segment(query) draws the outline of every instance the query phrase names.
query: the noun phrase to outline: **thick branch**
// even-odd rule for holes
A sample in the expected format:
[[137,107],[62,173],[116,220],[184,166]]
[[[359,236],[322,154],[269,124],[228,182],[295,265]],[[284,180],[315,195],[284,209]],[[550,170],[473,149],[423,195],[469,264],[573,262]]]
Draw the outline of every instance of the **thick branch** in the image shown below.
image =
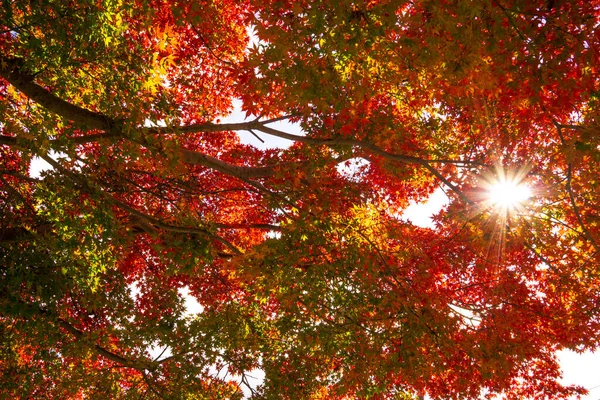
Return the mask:
[[4,228],[0,230],[0,244],[6,244],[24,242],[30,241],[39,235],[44,235],[52,232],[52,225],[48,224],[43,224],[36,227],[30,228],[18,227],[8,228]]
[[183,133],[207,133],[214,132],[237,131],[248,131],[255,128],[259,125],[263,125],[285,120],[292,118],[290,115],[289,115],[261,121],[256,120],[234,123],[219,123],[205,122],[205,123],[173,127],[172,126],[160,127],[145,128],[144,133],[152,135],[159,135]]
[[0,135],[0,145],[15,146],[17,145],[17,138],[15,137],[8,136],[4,135]]
[[373,154],[381,156],[388,160],[397,161],[408,164],[416,164],[424,167],[453,191],[459,195],[463,201],[469,204],[473,204],[473,201],[468,198],[457,186],[453,184],[436,170],[431,164],[436,163],[473,164],[469,162],[448,160],[429,160],[417,157],[403,155],[390,153],[371,143],[366,142],[354,139],[332,138],[322,139],[290,134],[268,127],[261,123],[255,122],[253,128],[264,133],[286,139],[311,144],[317,144],[330,146],[339,145],[345,145],[357,147],[367,150]]
[[160,364],[147,360],[130,360],[112,352],[93,342],[86,338],[84,333],[63,319],[51,312],[41,308],[37,305],[25,302],[19,299],[18,301],[21,305],[26,307],[29,311],[40,316],[45,319],[54,323],[58,323],[58,325],[72,335],[79,341],[83,343],[88,347],[100,355],[120,365],[136,369],[141,371],[148,370],[155,370]]
[[[283,138],[292,141],[316,145],[324,145],[329,146],[344,145],[358,147],[389,160],[402,162],[408,164],[418,164],[424,167],[453,191],[459,195],[463,201],[469,204],[473,203],[457,186],[453,184],[436,170],[431,164],[440,163],[462,165],[480,165],[471,161],[449,160],[431,160],[387,152],[374,144],[354,139],[332,138],[315,138],[287,133],[265,125],[273,121],[254,121],[226,124],[206,123],[174,128],[170,127],[164,127],[152,128],[146,132],[154,134],[164,134],[177,132],[184,133],[212,132],[233,131],[244,130],[249,131],[256,130],[272,136]],[[190,154],[188,162],[196,163],[220,170],[221,172],[227,173],[225,169],[221,170],[222,166],[211,164],[213,160],[207,159],[198,160]],[[258,170],[249,173],[257,173],[254,177],[269,176],[269,167],[263,167]],[[232,169],[227,169],[230,173],[236,171]],[[236,167],[240,168],[251,168],[249,167]],[[201,155],[205,158],[210,156]]]
[[125,203],[111,197],[104,196],[106,199],[121,209],[138,218],[156,228],[171,232],[190,234],[197,234],[207,236],[223,244],[235,253],[237,254],[241,254],[240,250],[227,240],[219,236],[212,233],[207,229],[196,227],[184,227],[171,225],[144,213],[132,207]]
[[0,175],[9,176],[11,176],[23,181],[32,182],[30,183],[35,183],[39,182],[39,179],[35,178],[33,178],[18,171],[13,170],[1,169],[0,170]]
[[[116,136],[121,136],[121,132],[116,130],[119,125],[118,121],[98,113],[90,111],[72,104],[56,96],[46,89],[35,83],[32,76],[23,71],[21,60],[2,57],[0,55],[0,75],[25,95],[48,110],[85,128],[104,130],[104,134],[71,138],[71,141],[80,144]],[[183,149],[184,162],[208,167],[228,175],[232,175],[243,179],[247,179],[271,176],[274,172],[273,167],[250,167],[233,165],[201,153]],[[187,127],[182,127],[174,130],[183,133],[187,132],[237,130],[245,129],[246,124],[228,124],[218,125],[208,123]],[[0,143],[12,146],[18,145],[16,138],[2,135],[0,139]],[[163,132],[166,128],[143,129],[145,134],[153,134]]]
[[242,223],[226,224],[218,223],[215,225],[217,229],[223,229],[246,230],[255,229],[275,231],[281,231],[281,226],[271,224],[261,223],[250,223],[246,224]]
[[211,122],[182,126],[173,127],[169,126],[165,127],[160,127],[144,128],[144,134],[155,135],[177,134],[196,133],[203,133],[218,132],[235,131],[248,130],[253,128],[255,123],[253,120],[248,122],[216,124]]
[[[87,343],[87,345],[100,355],[108,359],[121,365],[133,368],[140,370],[151,369],[154,367],[150,361],[131,361],[119,355],[109,351],[95,343]],[[73,326],[64,320],[59,318],[57,321],[61,327],[74,336],[80,341],[87,342],[84,333]]]
[[98,129],[108,131],[116,124],[110,119],[102,115],[72,104],[54,95],[44,88],[34,82],[34,77],[23,69],[22,60],[14,58],[7,58],[0,55],[0,75],[21,92],[48,110],[69,120],[76,122],[80,125],[89,129]]
[[197,165],[201,165],[228,175],[234,176],[246,180],[254,178],[260,178],[272,176],[275,172],[273,166],[257,167],[239,166],[225,162],[213,157],[202,153],[191,151],[186,149],[182,149],[184,162],[190,164]]
[[374,154],[380,155],[387,159],[403,162],[409,164],[418,164],[422,165],[429,164],[445,164],[472,165],[484,166],[474,161],[450,160],[445,159],[435,160],[431,160],[418,157],[402,155],[388,152],[371,143],[355,139],[333,138],[313,138],[299,135],[291,134],[266,126],[269,121],[258,122],[254,121],[249,123],[249,127],[270,135],[302,143],[324,145],[330,146],[341,145],[353,146],[362,148],[368,150]]

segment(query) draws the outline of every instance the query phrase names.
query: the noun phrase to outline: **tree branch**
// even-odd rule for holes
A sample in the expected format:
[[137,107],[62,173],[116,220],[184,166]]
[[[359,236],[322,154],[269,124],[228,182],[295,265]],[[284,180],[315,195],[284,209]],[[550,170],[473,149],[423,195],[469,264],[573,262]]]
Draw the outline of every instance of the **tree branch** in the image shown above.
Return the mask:
[[281,226],[270,224],[262,223],[254,223],[244,224],[240,223],[236,224],[226,224],[218,223],[215,224],[216,228],[221,229],[256,229],[267,230],[280,231],[282,230]]
[[[135,361],[129,360],[115,353],[109,351],[95,343],[86,343],[88,346],[100,355],[116,363],[142,371],[145,370],[152,370],[156,368],[158,364],[156,364],[148,360],[141,360]],[[71,334],[76,337],[76,339],[83,342],[87,342],[84,333],[73,326],[63,319],[59,317],[57,320],[60,327],[61,327]]]
[[35,315],[38,315],[47,320],[57,324],[63,329],[72,335],[79,341],[100,355],[114,362],[123,366],[133,368],[140,371],[150,370],[151,371],[156,369],[161,364],[153,362],[150,360],[130,360],[110,351],[86,338],[85,333],[76,328],[64,319],[47,310],[42,308],[38,305],[32,304],[19,299],[17,301]]
[[[119,128],[120,122],[103,115],[72,104],[56,96],[46,89],[34,82],[34,77],[23,71],[22,60],[13,58],[0,57],[0,75],[25,95],[48,110],[87,129],[99,129],[106,133],[71,138],[70,140],[77,144],[82,144],[112,137],[125,137]],[[273,167],[249,167],[230,164],[205,154],[181,148],[186,163],[205,166],[225,174],[245,179],[257,178],[271,176],[275,173]],[[187,127],[169,128],[140,128],[145,135],[151,134],[223,131],[248,129],[248,123],[218,125],[211,123],[206,123]],[[1,135],[0,144],[14,146],[18,145],[16,137]]]
[[38,236],[42,236],[51,232],[52,232],[52,225],[48,224],[42,224],[35,227],[30,228],[20,227],[4,228],[0,230],[0,244],[6,244],[15,243],[26,242]]
[[0,135],[0,145],[15,146],[17,146],[17,138],[15,137],[3,135]]
[[[332,138],[321,139],[291,134],[277,130],[265,125],[289,117],[282,117],[261,122],[257,120],[246,122],[222,124],[207,123],[176,127],[165,127],[139,128],[147,135],[158,135],[172,133],[189,133],[234,131],[243,130],[250,131],[254,129],[270,135],[298,142],[331,146],[340,145],[356,146],[386,159],[411,164],[421,165],[429,171],[453,191],[464,201],[471,204],[471,200],[458,188],[431,166],[432,163],[449,163],[462,165],[469,164],[473,165],[477,163],[467,161],[445,160],[429,160],[417,157],[390,153],[371,143],[354,139]],[[73,138],[76,143],[85,143],[91,140],[96,140],[109,137],[114,135],[124,137],[117,129],[120,124],[116,121],[108,117],[74,105],[57,97],[44,88],[33,82],[33,76],[22,71],[22,59],[0,57],[0,75],[26,95],[50,111],[55,113],[84,127],[104,130],[105,134]],[[266,189],[255,182],[249,182],[250,179],[268,177],[274,174],[274,167],[249,167],[230,164],[205,154],[182,148],[184,162],[191,164],[201,165],[240,179],[262,190]],[[1,144],[16,145],[16,138],[2,136]]]
[[572,176],[572,166],[569,162],[568,166],[566,186],[567,192],[575,215],[579,225],[583,231],[584,236],[589,240],[591,244],[597,252],[600,252],[600,245],[596,241],[584,222],[576,202],[575,199],[571,184]]
[[326,146],[345,145],[358,147],[367,150],[373,154],[379,155],[388,160],[398,161],[407,164],[416,164],[424,167],[459,196],[464,201],[468,204],[473,204],[473,201],[455,185],[437,171],[430,163],[444,163],[480,165],[476,162],[449,160],[429,160],[417,157],[390,153],[371,143],[366,142],[354,139],[332,138],[322,139],[290,134],[265,126],[264,123],[254,122],[253,128],[267,134],[274,136],[304,143],[326,145]]
[[197,165],[201,165],[228,175],[237,177],[243,180],[248,180],[254,178],[262,178],[272,176],[274,175],[275,171],[273,166],[256,167],[242,166],[231,164],[205,154],[185,149],[182,149],[184,162],[188,164]]
[[227,240],[218,236],[203,228],[193,227],[183,227],[171,225],[146,214],[111,196],[106,192],[95,189],[84,179],[80,177],[75,173],[64,169],[61,165],[51,158],[47,156],[40,156],[47,162],[55,168],[61,171],[88,190],[90,192],[98,194],[117,207],[138,218],[152,229],[161,229],[172,232],[192,234],[198,234],[207,236],[223,244],[237,254],[241,254],[241,251]]
[[[600,246],[595,239],[591,233],[588,229],[584,222],[576,202],[571,182],[572,180],[572,163],[568,162],[567,166],[566,187],[570,202],[577,220],[577,221],[583,232],[583,234],[590,242],[592,246],[596,251],[598,253],[600,253]],[[560,124],[555,120],[553,120],[555,126],[562,145],[564,146],[566,142],[563,133],[562,135],[562,130],[565,126]],[[569,125],[567,128],[571,128]]]
[[33,178],[24,174],[14,170],[0,169],[0,175],[7,176],[11,176],[20,180],[25,181],[32,183],[38,183],[40,180],[36,178]]
[[76,122],[83,127],[90,129],[98,129],[106,131],[111,131],[116,122],[107,117],[72,104],[56,96],[44,88],[34,82],[34,76],[30,74],[23,69],[23,60],[16,58],[8,58],[0,55],[0,75],[21,92],[48,110],[66,119]]

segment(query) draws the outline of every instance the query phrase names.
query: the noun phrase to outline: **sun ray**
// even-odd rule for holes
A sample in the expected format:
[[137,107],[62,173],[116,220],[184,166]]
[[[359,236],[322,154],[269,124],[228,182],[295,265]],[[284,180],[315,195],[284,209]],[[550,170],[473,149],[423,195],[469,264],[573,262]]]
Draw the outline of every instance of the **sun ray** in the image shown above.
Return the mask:
[[528,168],[512,169],[499,166],[482,177],[480,197],[480,211],[488,216],[487,228],[489,240],[486,258],[491,256],[490,261],[494,259],[495,268],[499,268],[503,261],[508,231],[516,217],[524,215],[533,193],[532,189],[527,185]]
[[486,191],[485,196],[485,201],[486,205],[498,213],[504,214],[507,218],[512,214],[518,213],[524,209],[525,203],[532,197],[532,191],[525,181],[527,174],[527,169],[521,169],[514,171],[508,170],[501,168],[497,168],[494,175],[485,178],[484,187]]

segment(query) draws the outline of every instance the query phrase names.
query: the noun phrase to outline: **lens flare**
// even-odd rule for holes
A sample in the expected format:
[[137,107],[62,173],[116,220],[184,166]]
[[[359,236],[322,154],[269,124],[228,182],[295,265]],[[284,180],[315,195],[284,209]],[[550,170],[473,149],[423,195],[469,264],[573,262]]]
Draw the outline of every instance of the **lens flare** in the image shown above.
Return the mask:
[[512,228],[518,226],[526,226],[527,222],[535,204],[535,198],[539,193],[529,184],[535,181],[529,174],[529,166],[522,166],[515,168],[499,166],[482,174],[480,178],[477,200],[479,205],[478,210],[483,217],[482,227],[486,233],[488,244],[487,256],[499,272],[504,260],[508,235]]
[[502,179],[491,183],[488,192],[489,200],[493,206],[506,210],[511,210],[520,206],[531,197],[531,189],[526,185],[514,179]]

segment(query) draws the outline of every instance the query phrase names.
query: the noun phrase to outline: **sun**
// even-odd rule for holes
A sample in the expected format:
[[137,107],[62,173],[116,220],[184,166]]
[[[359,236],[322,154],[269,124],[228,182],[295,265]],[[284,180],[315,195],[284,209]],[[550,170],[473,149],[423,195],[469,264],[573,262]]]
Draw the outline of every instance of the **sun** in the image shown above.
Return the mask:
[[514,181],[515,180],[499,180],[491,185],[488,192],[490,202],[497,207],[508,209],[513,209],[521,205],[531,197],[531,189],[526,184]]
[[521,172],[513,173],[502,171],[493,179],[488,180],[486,187],[486,192],[487,202],[493,207],[500,211],[508,212],[522,208],[527,200],[531,198],[532,192],[529,186],[525,183],[523,179],[526,174]]

